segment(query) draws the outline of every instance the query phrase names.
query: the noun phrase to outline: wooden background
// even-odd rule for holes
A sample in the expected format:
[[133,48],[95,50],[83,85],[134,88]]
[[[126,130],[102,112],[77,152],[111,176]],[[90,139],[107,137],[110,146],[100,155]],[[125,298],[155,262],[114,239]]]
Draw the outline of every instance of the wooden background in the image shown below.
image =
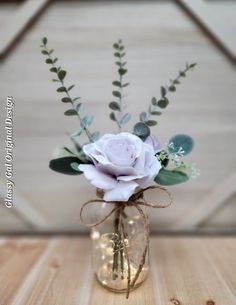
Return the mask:
[[[151,216],[152,231],[236,232],[236,209],[235,200],[236,170],[235,143],[236,122],[235,118],[236,112],[235,98],[236,94],[236,68],[183,10],[174,1],[55,1],[34,24],[6,59],[0,62],[0,96],[1,106],[0,117],[1,157],[0,174],[1,179],[0,190],[1,203],[0,212],[0,232],[67,231],[85,231],[79,222],[79,210],[82,203],[95,195],[94,190],[82,177],[72,177],[56,174],[48,169],[47,164],[56,148],[69,144],[66,133],[76,129],[77,120],[62,116],[66,106],[59,102],[59,96],[55,91],[55,84],[50,82],[51,78],[39,49],[40,38],[47,34],[51,46],[55,48],[61,64],[69,71],[68,80],[77,85],[73,92],[77,96],[82,96],[86,106],[86,112],[97,114],[95,123],[102,133],[115,129],[115,125],[108,118],[109,111],[107,105],[111,98],[112,87],[111,82],[115,76],[111,46],[116,39],[122,38],[127,47],[128,73],[127,80],[131,82],[126,100],[130,111],[137,118],[139,112],[147,107],[151,96],[159,94],[159,86],[167,83],[186,62],[198,61],[198,66],[181,85],[176,93],[171,95],[171,103],[153,131],[164,144],[174,133],[188,133],[194,137],[196,143],[194,152],[187,159],[195,162],[201,171],[201,177],[186,184],[170,188],[175,200],[170,208],[153,212]],[[15,208],[10,210],[4,207],[3,199],[5,195],[4,158],[4,128],[5,102],[7,95],[12,95],[15,101],[14,132],[15,149],[14,156]],[[0,3],[0,27],[13,16],[17,3]],[[129,128],[133,127],[134,120],[129,124]]]

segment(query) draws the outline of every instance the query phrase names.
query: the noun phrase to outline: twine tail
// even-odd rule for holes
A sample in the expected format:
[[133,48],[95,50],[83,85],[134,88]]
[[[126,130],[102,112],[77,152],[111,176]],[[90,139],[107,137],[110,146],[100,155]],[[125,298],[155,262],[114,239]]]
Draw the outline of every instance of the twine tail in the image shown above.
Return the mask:
[[120,222],[121,234],[122,242],[124,249],[125,254],[127,262],[128,269],[127,282],[126,299],[130,298],[129,297],[131,286],[131,273],[130,262],[129,255],[126,243],[125,244],[125,239],[126,235],[124,225],[123,218],[122,216]]

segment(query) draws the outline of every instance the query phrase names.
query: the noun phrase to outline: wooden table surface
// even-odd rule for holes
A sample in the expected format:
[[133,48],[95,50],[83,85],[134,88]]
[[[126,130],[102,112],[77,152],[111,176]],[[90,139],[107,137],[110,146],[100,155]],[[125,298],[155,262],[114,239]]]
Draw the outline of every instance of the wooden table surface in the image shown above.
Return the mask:
[[111,304],[170,305],[236,305],[236,237],[207,237],[203,238],[195,237],[151,237],[151,269],[149,277],[145,283],[136,290],[131,293],[129,300],[126,300],[124,294],[115,294],[106,290],[99,285],[94,278],[90,262],[90,240],[85,237],[70,237],[60,236],[56,237],[40,237],[0,238],[0,305],[89,305]]

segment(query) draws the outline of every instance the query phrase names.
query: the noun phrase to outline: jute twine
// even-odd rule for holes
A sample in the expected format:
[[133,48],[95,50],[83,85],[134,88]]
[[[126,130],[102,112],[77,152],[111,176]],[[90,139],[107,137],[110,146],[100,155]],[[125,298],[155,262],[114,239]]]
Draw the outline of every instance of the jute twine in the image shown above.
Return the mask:
[[[140,274],[145,263],[146,258],[149,245],[149,223],[147,215],[143,212],[142,206],[153,208],[165,208],[171,205],[172,201],[171,193],[164,188],[160,186],[151,186],[146,188],[139,191],[131,196],[128,201],[106,201],[102,199],[96,199],[90,200],[84,203],[81,208],[80,213],[80,219],[82,223],[88,227],[95,227],[101,224],[107,220],[113,213],[117,213],[119,216],[119,223],[122,243],[124,248],[124,252],[126,259],[128,268],[127,269],[127,281],[126,298],[129,298],[130,291],[134,286],[137,281]],[[144,249],[142,253],[140,261],[135,275],[131,282],[131,275],[130,260],[128,250],[126,245],[125,240],[128,237],[125,231],[124,219],[125,217],[124,209],[127,207],[131,207],[136,209],[138,213],[141,217],[143,221],[144,227]],[[88,205],[93,203],[97,203],[101,204],[104,203],[111,204],[115,206],[112,210],[101,219],[94,223],[85,223],[83,215],[84,210]],[[167,204],[162,205],[158,204],[147,203],[144,196],[145,192],[152,189],[158,189],[165,192],[168,196],[169,200],[168,200]],[[97,197],[103,198],[104,191],[97,189]]]

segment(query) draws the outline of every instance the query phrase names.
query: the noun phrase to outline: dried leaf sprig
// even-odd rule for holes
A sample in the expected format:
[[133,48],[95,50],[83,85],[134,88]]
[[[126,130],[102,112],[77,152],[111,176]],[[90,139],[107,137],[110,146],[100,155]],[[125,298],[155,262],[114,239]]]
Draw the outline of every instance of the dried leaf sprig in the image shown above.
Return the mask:
[[122,40],[118,40],[118,42],[113,44],[114,52],[114,56],[116,60],[115,63],[117,65],[118,69],[117,68],[118,76],[118,80],[114,80],[112,83],[115,88],[113,92],[112,93],[113,97],[117,99],[116,100],[109,103],[109,107],[112,111],[113,110],[110,114],[110,119],[116,122],[118,126],[119,131],[121,131],[123,125],[127,123],[130,119],[132,114],[128,113],[124,113],[125,107],[123,100],[124,98],[123,89],[129,85],[129,83],[124,83],[123,80],[124,75],[126,74],[128,70],[127,70],[126,66],[127,62],[123,60],[126,54],[125,51],[125,47],[122,42]]
[[61,100],[64,103],[69,103],[72,107],[63,113],[67,116],[77,116],[79,120],[80,124],[80,128],[70,136],[75,137],[80,136],[84,132],[91,143],[97,140],[99,136],[99,132],[91,133],[88,128],[91,124],[93,120],[93,115],[87,115],[83,117],[81,116],[81,112],[83,105],[81,102],[77,103],[75,102],[80,99],[80,97],[72,98],[70,92],[74,87],[76,85],[66,86],[64,80],[66,76],[67,72],[59,66],[55,66],[58,60],[59,59],[52,56],[54,50],[47,47],[48,40],[45,36],[41,41],[42,54],[47,56],[45,62],[51,66],[50,71],[56,74],[56,78],[53,79],[54,82],[59,82],[61,87],[58,87],[57,92],[66,94]]

